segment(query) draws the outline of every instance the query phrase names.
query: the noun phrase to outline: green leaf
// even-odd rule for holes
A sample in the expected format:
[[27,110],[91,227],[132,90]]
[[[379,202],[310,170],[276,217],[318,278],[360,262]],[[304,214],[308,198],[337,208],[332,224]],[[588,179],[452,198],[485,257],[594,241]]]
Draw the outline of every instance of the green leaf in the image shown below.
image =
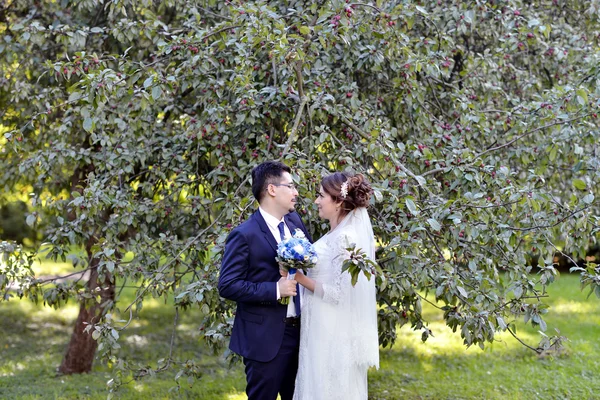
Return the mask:
[[414,7],[421,13],[425,15],[428,15],[428,12],[422,7],[417,5],[417,6]]
[[575,179],[572,183],[574,187],[580,190],[585,190],[587,186],[585,182],[583,180],[579,179]]
[[418,215],[418,213],[419,213],[415,204],[413,200],[409,198],[408,197],[405,201],[405,203],[410,213],[414,215]]
[[515,296],[517,299],[521,297],[523,294],[523,288],[522,286],[518,286],[514,288],[513,292]]
[[586,90],[582,88],[581,88],[576,91],[576,93],[578,98],[578,102],[580,98],[581,100],[580,104],[583,105],[587,103],[588,102],[588,98]]
[[83,123],[83,127],[87,132],[91,132],[93,128],[93,121],[91,117],[86,117],[88,118],[85,118]]
[[501,316],[497,316],[496,320],[497,320],[498,325],[502,330],[506,330],[507,328],[507,326],[504,320]]
[[37,219],[35,215],[31,214],[26,217],[26,224],[31,227],[33,227]]
[[161,96],[163,92],[161,86],[157,86],[154,86],[152,90],[152,97],[154,100],[158,100]]
[[430,217],[427,221],[433,230],[436,231],[436,232],[441,230],[441,226],[439,222],[435,219],[431,218]]
[[589,204],[593,203],[595,196],[592,194],[590,193],[585,196],[584,197],[582,200],[584,203]]
[[154,77],[152,76],[146,79],[143,84],[144,88],[147,89],[152,85],[154,81]]
[[308,35],[310,32],[310,28],[307,26],[301,26],[299,29],[300,33],[304,35]]
[[373,191],[376,201],[379,202],[383,200],[383,196],[381,192],[382,191],[376,190]]
[[77,91],[73,91],[69,96],[68,101],[69,103],[74,102],[82,97],[82,96],[81,92]]

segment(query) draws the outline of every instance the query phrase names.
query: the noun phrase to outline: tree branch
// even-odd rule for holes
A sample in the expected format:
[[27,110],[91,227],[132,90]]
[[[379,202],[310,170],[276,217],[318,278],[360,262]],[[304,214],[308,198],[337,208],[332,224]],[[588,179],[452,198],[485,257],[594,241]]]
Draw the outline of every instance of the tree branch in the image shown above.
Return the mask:
[[279,160],[283,159],[289,152],[291,146],[295,139],[296,134],[303,112],[303,110],[309,99],[305,96],[303,96],[296,115],[294,124]]
[[534,351],[538,354],[542,353],[541,352],[540,350],[529,345],[524,342],[519,338],[516,335],[509,327],[507,327],[507,331],[518,341],[523,345],[528,348]]
[[521,135],[510,141],[502,145],[497,146],[486,150],[478,154],[474,158],[476,159],[490,152],[498,150],[509,146],[526,136],[527,136],[538,131],[546,129],[556,125],[560,125],[565,124],[582,119],[589,116],[591,114],[587,114],[567,120],[562,121],[558,121],[545,125],[544,126],[527,131]]

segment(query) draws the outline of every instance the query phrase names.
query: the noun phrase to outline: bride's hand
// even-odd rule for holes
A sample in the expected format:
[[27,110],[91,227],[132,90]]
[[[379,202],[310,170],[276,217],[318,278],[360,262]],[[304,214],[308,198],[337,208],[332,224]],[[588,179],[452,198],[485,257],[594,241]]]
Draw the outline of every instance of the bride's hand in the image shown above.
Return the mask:
[[283,277],[287,277],[288,275],[288,271],[285,270],[280,268],[279,271],[281,276]]
[[315,288],[315,281],[309,277],[305,275],[303,271],[299,269],[298,269],[295,276],[295,280],[301,285],[305,287],[307,289],[313,292],[314,292]]
[[303,271],[304,270],[298,269],[297,270],[294,278],[299,284],[303,285],[302,284],[301,282],[305,282],[306,280],[304,279],[306,276]]

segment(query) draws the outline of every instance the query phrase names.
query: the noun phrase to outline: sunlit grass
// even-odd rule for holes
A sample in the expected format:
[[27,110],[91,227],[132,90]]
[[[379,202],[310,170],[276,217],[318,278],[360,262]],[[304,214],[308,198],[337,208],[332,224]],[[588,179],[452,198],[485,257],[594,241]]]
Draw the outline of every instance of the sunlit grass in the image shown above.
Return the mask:
[[[37,253],[37,258],[33,263],[32,268],[36,276],[37,277],[62,276],[85,270],[84,269],[87,264],[87,256],[84,249],[78,247],[72,246],[69,251],[69,257],[76,257],[80,260],[76,268],[74,265],[72,259],[68,258],[63,262],[60,258],[56,261],[47,256],[49,248],[46,244],[40,247]],[[134,254],[128,251],[123,257],[122,262],[129,262],[133,259]]]
[[[545,318],[548,325],[547,335],[555,334],[555,328],[569,338],[564,351],[540,357],[520,344],[508,333],[497,334],[495,343],[487,344],[484,351],[475,345],[466,349],[458,332],[454,333],[444,325],[437,311],[428,304],[424,305],[424,312],[432,321],[429,326],[435,335],[422,344],[420,332],[415,332],[406,326],[398,330],[398,339],[394,348],[381,351],[381,370],[369,372],[370,399],[532,399],[595,398],[600,388],[600,380],[596,372],[599,368],[600,343],[596,340],[600,335],[600,301],[580,291],[577,276],[564,274],[549,289],[550,297],[544,300],[552,306]],[[537,329],[517,320],[517,335],[531,346],[536,347],[541,337]]]
[[53,261],[45,259],[34,261],[32,268],[36,276],[36,277],[53,276],[60,276],[69,274],[78,271],[72,266],[74,265],[70,262]]
[[11,304],[24,314],[26,314],[30,317],[32,321],[60,321],[68,324],[75,320],[79,311],[79,305],[72,299],[65,305],[64,305],[59,309],[55,309],[51,307],[42,306],[43,301],[39,300],[39,305],[27,300],[17,301],[12,301]]

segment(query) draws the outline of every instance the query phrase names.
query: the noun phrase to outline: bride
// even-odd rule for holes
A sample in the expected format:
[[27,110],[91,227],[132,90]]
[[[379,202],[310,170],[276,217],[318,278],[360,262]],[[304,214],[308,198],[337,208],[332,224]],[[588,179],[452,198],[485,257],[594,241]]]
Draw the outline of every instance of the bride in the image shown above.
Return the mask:
[[342,262],[350,257],[347,248],[353,243],[364,251],[370,259],[375,260],[375,243],[372,226],[366,209],[372,192],[371,187],[361,174],[352,175],[337,172],[322,179],[316,203],[319,210],[319,216],[329,221],[331,230],[314,244],[318,257],[317,265],[304,276],[299,269],[295,279],[304,287],[302,302],[299,362],[294,398],[300,400],[367,399],[367,369],[372,366],[379,367],[375,278],[371,277],[370,281],[361,273],[355,286],[351,286],[351,278],[348,272],[342,272]]

